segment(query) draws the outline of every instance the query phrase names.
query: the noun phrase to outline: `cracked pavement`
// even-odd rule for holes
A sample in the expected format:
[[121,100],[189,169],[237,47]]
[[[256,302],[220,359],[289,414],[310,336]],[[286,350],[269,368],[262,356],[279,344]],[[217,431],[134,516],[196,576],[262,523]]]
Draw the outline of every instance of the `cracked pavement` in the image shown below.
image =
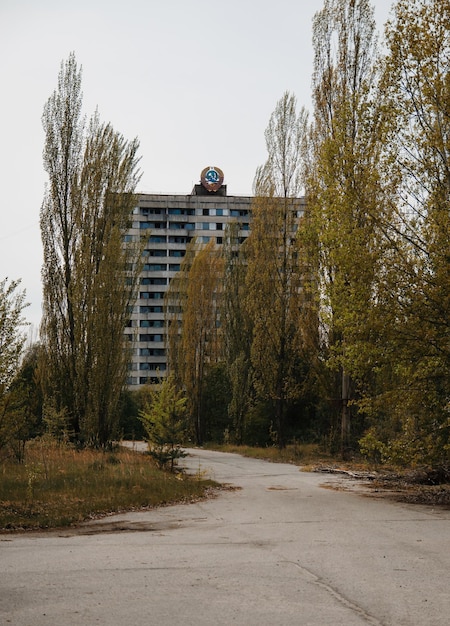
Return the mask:
[[188,470],[236,487],[199,502],[117,515],[83,524],[80,528],[44,533],[0,535],[0,623],[18,626],[71,625],[153,625],[172,626],[179,623],[189,626],[342,625],[444,626],[450,622],[450,510],[372,499],[357,491],[340,491],[322,488],[331,478],[299,471],[299,467],[204,450],[189,450],[190,455],[182,462]]

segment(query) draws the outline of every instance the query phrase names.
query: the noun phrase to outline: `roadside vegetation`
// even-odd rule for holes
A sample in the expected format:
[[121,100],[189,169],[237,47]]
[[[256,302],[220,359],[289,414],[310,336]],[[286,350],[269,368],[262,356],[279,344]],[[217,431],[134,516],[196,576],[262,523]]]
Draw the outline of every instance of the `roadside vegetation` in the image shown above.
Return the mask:
[[[392,462],[387,463],[375,457],[370,458],[366,455],[356,455],[350,460],[343,460],[339,454],[332,454],[323,446],[316,444],[304,444],[296,442],[281,449],[276,446],[260,447],[226,444],[207,447],[220,451],[240,454],[247,457],[260,459],[278,463],[290,463],[301,466],[302,470],[342,476],[343,479],[348,479],[348,488],[357,481],[367,486],[367,492],[374,496],[415,504],[450,507],[450,472],[447,467],[436,467],[412,465],[407,466]],[[345,489],[345,483],[340,482],[336,488]]]
[[171,503],[189,501],[204,497],[215,483],[200,476],[188,476],[180,472],[165,472],[160,470],[150,456],[122,448],[107,452],[90,449],[78,450],[50,439],[43,438],[27,444],[23,462],[18,464],[13,458],[0,464],[0,531],[13,531],[46,529],[70,526],[112,513],[165,505]]
[[[256,457],[342,471],[361,469],[390,485],[421,485],[448,498],[450,479],[450,117],[449,44],[450,0],[396,0],[379,49],[371,0],[325,0],[313,20],[312,110],[298,109],[295,96],[286,91],[276,105],[265,132],[267,159],[256,171],[250,221],[241,214],[222,231],[221,242],[192,239],[158,307],[166,341],[168,378],[153,377],[135,393],[128,388],[129,363],[140,321],[151,324],[146,303],[141,321],[129,317],[139,298],[141,268],[152,251],[150,241],[129,235],[130,217],[138,200],[138,140],[128,141],[95,113],[86,125],[82,107],[81,70],[73,53],[61,66],[57,87],[44,106],[44,167],[49,177],[40,217],[43,251],[43,316],[38,343],[26,346],[26,295],[18,281],[0,277],[0,529],[41,528],[72,524],[110,512],[157,505],[203,495],[210,484],[175,472],[184,445],[213,445]],[[147,440],[150,454],[139,455],[114,448],[121,438]]]

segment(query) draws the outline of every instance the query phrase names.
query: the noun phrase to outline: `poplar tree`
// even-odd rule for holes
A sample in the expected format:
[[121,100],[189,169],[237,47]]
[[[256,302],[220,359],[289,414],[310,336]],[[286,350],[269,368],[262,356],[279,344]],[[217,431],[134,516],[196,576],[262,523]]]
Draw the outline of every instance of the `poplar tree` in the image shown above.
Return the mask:
[[301,351],[298,331],[301,279],[298,262],[298,251],[296,233],[300,207],[298,197],[301,192],[301,153],[306,124],[306,115],[303,110],[297,113],[295,97],[286,92],[277,104],[265,133],[268,156],[266,163],[257,170],[254,185],[255,198],[252,204],[252,228],[246,244],[248,265],[246,277],[247,305],[252,327],[252,338],[251,357],[253,369],[253,379],[257,396],[271,405],[274,416],[274,429],[277,433],[278,445],[283,448],[286,443],[286,415],[288,407],[292,400],[299,397]]
[[212,238],[206,245],[199,244],[194,240],[190,245],[177,276],[172,279],[166,297],[166,317],[168,325],[169,358],[170,370],[179,386],[184,389],[187,399],[187,410],[190,428],[197,444],[202,444],[206,433],[206,420],[203,409],[206,376],[213,366],[223,359],[223,344],[220,326],[221,296],[221,279],[223,275],[223,260],[217,245]]
[[241,243],[239,239],[240,223],[236,221],[228,224],[225,229],[222,250],[224,265],[222,310],[221,317],[227,373],[230,386],[230,400],[228,406],[228,413],[235,440],[239,443],[243,442],[246,423],[246,416],[252,401],[252,382],[251,341],[252,337],[251,320],[245,302],[246,295],[247,249],[245,242]]
[[139,177],[137,166],[138,140],[128,142],[108,124],[101,123],[96,112],[87,126],[82,116],[81,68],[77,66],[75,57],[72,53],[66,62],[61,64],[57,88],[45,105],[43,119],[45,135],[44,166],[48,176],[48,186],[41,211],[41,233],[44,251],[43,280],[43,317],[41,331],[45,354],[44,365],[46,404],[54,410],[67,412],[75,438],[89,444],[106,446],[117,436],[118,402],[120,393],[126,382],[129,347],[124,344],[124,332],[136,295],[140,266],[140,244],[125,244],[124,238],[136,200],[134,193]]
[[311,136],[311,158],[307,181],[307,240],[312,247],[312,256],[317,277],[322,358],[330,367],[330,411],[340,406],[340,434],[342,453],[346,454],[351,444],[350,400],[355,398],[355,380],[366,382],[371,346],[369,331],[372,319],[375,280],[380,263],[382,231],[380,225],[384,204],[378,164],[382,153],[384,116],[377,103],[376,42],[373,8],[367,0],[325,0],[323,9],[314,15],[313,40],[315,55],[313,82],[314,115]]
[[[19,443],[21,448],[30,430],[30,422],[24,412],[18,411],[15,406],[24,398],[18,398],[19,394],[13,392],[13,386],[14,380],[17,375],[26,338],[22,331],[26,324],[23,315],[23,311],[27,305],[25,298],[25,291],[20,291],[20,280],[9,281],[7,278],[0,280],[0,452],[3,448],[11,446],[14,450]],[[21,455],[17,453],[17,457],[21,459]]]
[[449,464],[450,430],[448,418],[450,390],[450,207],[450,4],[449,0],[398,0],[394,7],[393,19],[386,26],[387,53],[383,83],[394,138],[386,147],[392,165],[390,177],[396,190],[395,219],[391,220],[389,235],[392,245],[391,264],[385,266],[384,331],[390,354],[395,354],[395,364],[386,359],[382,363],[384,388],[376,402],[376,414],[380,414],[380,405],[384,403],[389,407],[392,425],[388,436],[377,428],[387,446],[387,454],[400,460],[445,465]]
[[25,300],[26,295],[24,291],[20,291],[20,280],[14,280],[10,281],[6,278],[0,281],[0,398],[9,387],[18,369],[26,337],[22,331],[26,323],[23,317],[23,311],[28,305]]

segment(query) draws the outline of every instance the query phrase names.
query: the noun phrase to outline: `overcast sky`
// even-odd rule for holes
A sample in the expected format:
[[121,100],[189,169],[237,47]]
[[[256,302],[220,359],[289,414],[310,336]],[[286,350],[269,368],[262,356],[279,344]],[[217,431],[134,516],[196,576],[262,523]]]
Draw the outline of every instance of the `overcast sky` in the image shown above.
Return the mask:
[[[313,15],[324,6],[322,0],[133,0],[0,0],[0,130],[0,278],[21,279],[30,305],[25,312],[27,318],[36,329],[41,317],[41,273],[42,255],[39,227],[39,214],[46,178],[42,163],[43,135],[41,117],[44,104],[56,87],[61,62],[73,51],[83,70],[84,113],[90,116],[97,106],[102,121],[109,122],[128,139],[139,137],[142,176],[138,191],[153,193],[190,193],[204,167],[214,165],[223,169],[229,195],[251,195],[255,169],[266,160],[264,131],[275,105],[286,89],[295,94],[299,105],[309,109],[312,62],[311,26]],[[388,16],[392,0],[374,0],[375,14],[380,33]]]

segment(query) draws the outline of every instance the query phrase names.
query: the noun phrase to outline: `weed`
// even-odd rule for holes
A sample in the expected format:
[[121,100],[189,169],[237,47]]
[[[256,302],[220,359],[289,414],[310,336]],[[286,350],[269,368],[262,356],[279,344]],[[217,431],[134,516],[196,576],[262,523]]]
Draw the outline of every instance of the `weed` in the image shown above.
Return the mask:
[[24,464],[6,462],[0,466],[0,530],[51,528],[75,524],[80,521],[114,512],[155,506],[200,497],[213,483],[209,480],[200,480],[200,477],[177,476],[159,470],[150,457],[130,450],[120,450],[113,454],[90,450],[76,450],[60,443],[54,445],[47,442],[38,441],[27,445]]

